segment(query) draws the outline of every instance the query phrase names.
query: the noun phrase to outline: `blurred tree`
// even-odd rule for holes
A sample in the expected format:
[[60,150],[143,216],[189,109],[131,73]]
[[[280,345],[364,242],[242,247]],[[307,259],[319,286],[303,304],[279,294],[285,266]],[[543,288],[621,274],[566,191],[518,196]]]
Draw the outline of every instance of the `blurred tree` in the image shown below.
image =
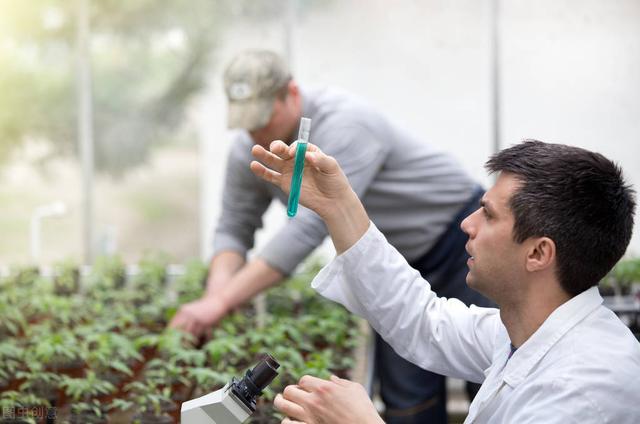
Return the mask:
[[[209,59],[225,17],[229,15],[233,0],[179,0],[165,1],[143,0],[91,0],[90,4],[91,18],[91,54],[93,78],[95,159],[98,170],[118,174],[145,160],[151,146],[171,139],[178,132],[186,104],[195,93],[202,89]],[[36,0],[26,1],[0,0],[0,87],[0,163],[6,160],[12,151],[30,140],[51,142],[50,155],[76,154],[75,39],[76,1],[54,0]]]
[[[203,88],[211,56],[224,28],[237,17],[248,20],[282,20],[286,8],[294,3],[299,10],[328,4],[330,0],[125,0],[88,0],[90,9],[95,158],[97,170],[117,175],[143,162],[153,146],[176,138],[189,100]],[[13,151],[29,141],[46,141],[51,147],[48,156],[77,155],[75,66],[77,60],[75,46],[77,0],[0,0],[0,130],[0,167]]]

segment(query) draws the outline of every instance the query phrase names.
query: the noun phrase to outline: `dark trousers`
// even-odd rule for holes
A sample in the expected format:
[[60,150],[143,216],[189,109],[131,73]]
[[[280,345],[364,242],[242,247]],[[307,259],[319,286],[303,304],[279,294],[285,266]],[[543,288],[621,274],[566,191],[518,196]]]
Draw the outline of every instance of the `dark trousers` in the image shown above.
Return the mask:
[[[380,336],[376,335],[375,373],[380,384],[380,393],[386,407],[385,420],[387,424],[412,424],[416,423],[433,424],[447,424],[445,377],[424,370],[400,357]],[[460,223],[470,214],[477,209],[479,200],[485,191],[479,187],[470,200],[458,214],[445,232],[431,250],[421,258],[411,263],[431,285],[434,292],[441,297],[458,298],[468,305],[474,304],[478,306],[495,306],[491,301],[466,285],[467,266],[466,262],[469,257],[464,248],[468,238],[460,228]],[[467,391],[471,397],[477,393],[479,385],[467,382]]]

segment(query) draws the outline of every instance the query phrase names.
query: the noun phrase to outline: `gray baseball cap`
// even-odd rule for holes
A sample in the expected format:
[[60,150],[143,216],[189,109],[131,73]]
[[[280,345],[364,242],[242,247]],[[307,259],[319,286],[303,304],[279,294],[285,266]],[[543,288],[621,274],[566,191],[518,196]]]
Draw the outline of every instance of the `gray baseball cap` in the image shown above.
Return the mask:
[[224,86],[228,101],[228,128],[242,128],[250,131],[261,128],[269,122],[277,92],[291,79],[290,71],[282,58],[275,53],[267,50],[246,50],[235,57],[228,65],[224,73]]

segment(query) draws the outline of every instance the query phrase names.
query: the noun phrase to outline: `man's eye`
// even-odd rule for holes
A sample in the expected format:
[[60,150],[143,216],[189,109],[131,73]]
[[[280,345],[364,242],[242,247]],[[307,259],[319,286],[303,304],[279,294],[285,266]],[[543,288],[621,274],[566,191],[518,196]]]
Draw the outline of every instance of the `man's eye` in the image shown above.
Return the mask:
[[483,213],[484,216],[488,219],[492,218],[491,217],[491,216],[484,206],[482,209]]

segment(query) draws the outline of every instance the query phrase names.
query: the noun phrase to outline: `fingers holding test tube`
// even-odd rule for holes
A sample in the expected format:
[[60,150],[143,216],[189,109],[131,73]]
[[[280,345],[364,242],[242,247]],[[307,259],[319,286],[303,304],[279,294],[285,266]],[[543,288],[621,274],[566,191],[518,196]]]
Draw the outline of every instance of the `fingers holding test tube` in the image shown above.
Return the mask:
[[283,142],[279,140],[271,142],[269,150],[264,149],[261,145],[254,145],[252,149],[252,155],[261,162],[252,162],[250,166],[251,170],[258,176],[279,186],[279,182],[270,180],[263,177],[263,172],[270,171],[279,174],[281,173],[286,165],[286,161],[290,158],[287,145]]
[[[302,182],[300,197],[300,203],[323,216],[323,212],[342,195],[351,190],[347,179],[338,165],[335,159],[322,153],[319,148],[308,142],[307,149],[305,156],[305,173]],[[294,166],[296,150],[296,143],[288,146],[281,141],[275,141],[271,143],[269,151],[258,145],[253,147],[252,154],[259,161],[253,161],[250,166],[255,175],[281,188],[285,193],[289,193],[291,186],[291,178],[294,171]]]
[[[326,223],[338,252],[350,247],[367,230],[369,223],[369,219],[360,201],[350,185],[347,178],[334,158],[325,154],[315,145],[308,143],[307,150],[305,154],[305,170],[301,185],[299,201],[302,205],[316,212]],[[256,144],[252,149],[252,154],[258,160],[251,162],[250,167],[255,175],[275,185],[288,194],[290,189],[294,166],[296,150],[295,143],[288,147],[283,141],[275,141],[271,143],[269,151]]]

